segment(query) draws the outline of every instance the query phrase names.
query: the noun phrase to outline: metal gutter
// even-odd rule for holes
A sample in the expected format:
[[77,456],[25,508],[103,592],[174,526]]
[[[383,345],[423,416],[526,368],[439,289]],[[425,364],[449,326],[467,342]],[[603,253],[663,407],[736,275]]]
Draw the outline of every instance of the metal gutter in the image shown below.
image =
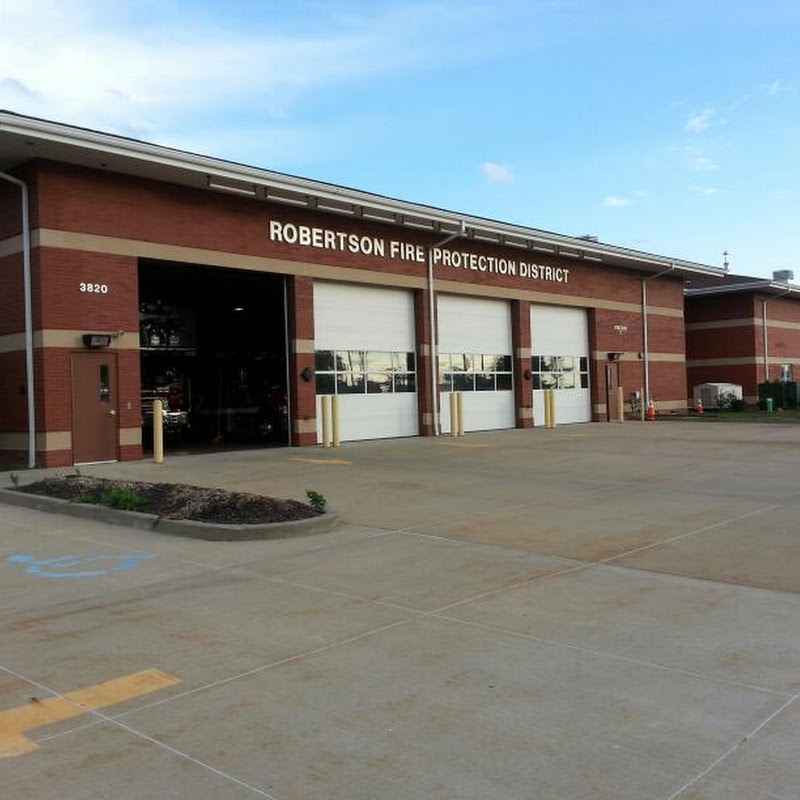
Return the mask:
[[800,285],[789,285],[765,279],[758,281],[742,282],[734,285],[726,286],[718,286],[700,287],[695,289],[689,288],[684,290],[685,295],[689,297],[698,296],[707,296],[721,294],[726,294],[751,291],[752,292],[757,291],[780,295],[789,294],[800,294]]
[[27,184],[20,179],[0,171],[0,178],[19,187],[21,191],[21,213],[23,248],[24,312],[26,368],[26,388],[28,431],[28,468],[33,469],[36,465],[36,428],[35,403],[32,301],[31,259],[30,223],[29,216],[29,194]]

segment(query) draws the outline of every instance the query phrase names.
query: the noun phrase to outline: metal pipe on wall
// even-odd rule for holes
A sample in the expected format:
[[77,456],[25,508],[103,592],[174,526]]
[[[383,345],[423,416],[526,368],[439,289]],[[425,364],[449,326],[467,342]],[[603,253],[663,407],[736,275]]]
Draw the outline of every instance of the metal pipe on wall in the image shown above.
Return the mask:
[[768,337],[767,303],[790,292],[792,288],[788,288],[778,294],[768,298],[762,298],[762,323],[763,345],[764,381],[769,382],[769,360]]
[[648,324],[648,313],[647,282],[660,277],[675,270],[675,264],[671,263],[667,269],[642,279],[642,309],[643,343],[644,389],[645,395],[642,399],[643,404],[648,403],[650,399],[650,360],[649,347]]
[[292,384],[293,376],[292,372],[291,345],[289,315],[288,276],[283,276],[284,328],[285,344],[286,410],[287,418],[286,422],[287,430],[287,446],[292,447],[293,426],[292,403]]
[[435,294],[434,289],[433,250],[442,247],[457,238],[464,235],[466,228],[463,219],[460,224],[460,230],[446,237],[439,242],[426,248],[427,256],[427,280],[429,300],[430,352],[431,366],[431,378],[430,382],[431,400],[431,416],[434,437],[440,435],[438,384],[438,351],[437,342]]
[[23,248],[24,306],[25,343],[26,363],[26,384],[28,427],[28,468],[33,469],[36,465],[36,432],[33,354],[32,288],[31,275],[31,257],[29,209],[29,198],[27,184],[14,176],[0,171],[0,178],[18,186],[21,190],[22,232]]

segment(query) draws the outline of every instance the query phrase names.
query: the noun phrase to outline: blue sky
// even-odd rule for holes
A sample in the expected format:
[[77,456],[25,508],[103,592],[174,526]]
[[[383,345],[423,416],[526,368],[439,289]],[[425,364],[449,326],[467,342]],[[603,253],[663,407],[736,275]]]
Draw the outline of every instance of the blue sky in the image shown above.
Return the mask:
[[794,268],[800,281],[800,4],[793,0],[767,0],[758,4],[736,0],[385,0],[282,0],[206,2],[95,0],[0,0],[0,107],[409,200],[571,235],[594,234],[605,242],[721,266],[727,249],[732,272],[768,277],[774,269]]

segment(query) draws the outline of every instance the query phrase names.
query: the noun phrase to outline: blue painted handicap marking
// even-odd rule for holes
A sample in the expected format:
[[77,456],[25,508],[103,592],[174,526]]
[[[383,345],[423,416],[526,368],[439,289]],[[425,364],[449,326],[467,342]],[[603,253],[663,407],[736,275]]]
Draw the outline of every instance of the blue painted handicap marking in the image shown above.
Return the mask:
[[38,559],[30,555],[17,555],[9,557],[8,561],[13,563],[26,564],[26,571],[30,574],[45,578],[83,578],[96,577],[115,574],[135,567],[142,563],[156,558],[157,553],[132,555],[96,555],[85,557],[80,557],[65,555],[49,559]]

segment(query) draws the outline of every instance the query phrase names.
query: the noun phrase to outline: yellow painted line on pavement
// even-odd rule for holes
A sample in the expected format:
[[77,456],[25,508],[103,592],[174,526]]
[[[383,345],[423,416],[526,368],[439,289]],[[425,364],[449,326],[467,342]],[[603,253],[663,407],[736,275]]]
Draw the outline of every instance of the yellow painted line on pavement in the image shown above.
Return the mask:
[[351,465],[350,461],[339,459],[325,459],[303,458],[292,458],[288,460],[304,463],[328,465]]
[[38,749],[39,745],[27,738],[24,733],[33,729],[71,718],[153,692],[181,682],[178,676],[156,669],[150,669],[71,692],[59,697],[52,697],[39,700],[34,698],[28,704],[0,713],[0,758],[15,757]]

